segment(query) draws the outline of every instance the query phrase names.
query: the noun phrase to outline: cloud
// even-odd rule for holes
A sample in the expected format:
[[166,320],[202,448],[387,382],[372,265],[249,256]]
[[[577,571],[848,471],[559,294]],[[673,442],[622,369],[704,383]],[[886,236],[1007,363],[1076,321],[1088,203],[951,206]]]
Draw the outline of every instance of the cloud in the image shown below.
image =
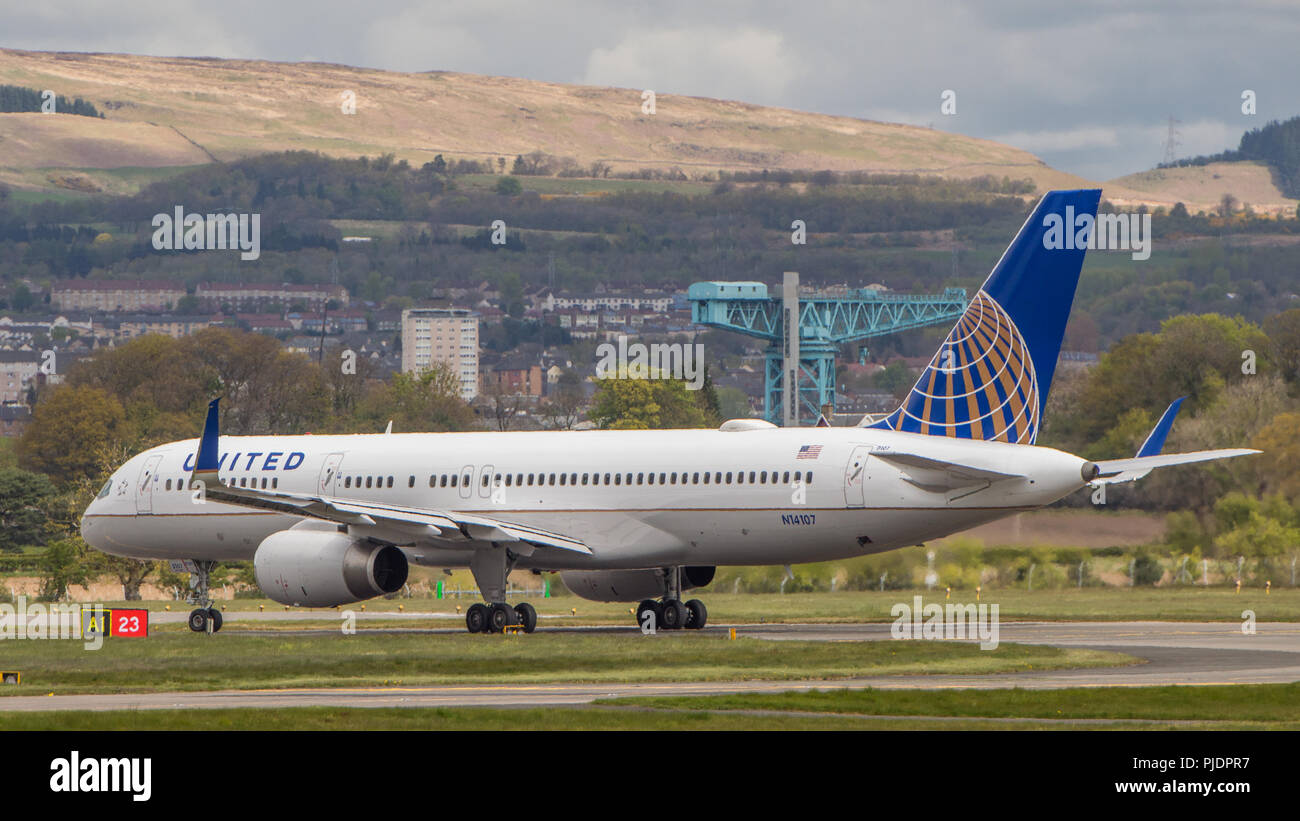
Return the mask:
[[589,54],[582,82],[595,85],[651,89],[659,93],[671,93],[734,99],[776,105],[788,104],[787,92],[802,73],[799,60],[792,54],[783,33],[755,27],[731,28],[675,28],[633,33],[611,48],[596,48]]

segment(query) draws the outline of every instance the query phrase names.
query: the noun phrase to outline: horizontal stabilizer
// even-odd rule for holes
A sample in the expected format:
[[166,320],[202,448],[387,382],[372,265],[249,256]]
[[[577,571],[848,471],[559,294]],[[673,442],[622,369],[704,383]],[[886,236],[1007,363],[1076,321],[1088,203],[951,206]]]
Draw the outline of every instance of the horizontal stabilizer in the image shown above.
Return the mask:
[[980,485],[986,486],[994,482],[1010,479],[1024,479],[1022,474],[1012,474],[914,454],[887,451],[871,453],[874,457],[903,469],[903,479],[924,490],[932,492],[945,492]]
[[1144,477],[1154,468],[1195,463],[1260,453],[1259,449],[1237,449],[1221,449],[1172,454],[1165,454],[1094,462],[1097,472],[1092,484],[1110,484],[1134,481]]

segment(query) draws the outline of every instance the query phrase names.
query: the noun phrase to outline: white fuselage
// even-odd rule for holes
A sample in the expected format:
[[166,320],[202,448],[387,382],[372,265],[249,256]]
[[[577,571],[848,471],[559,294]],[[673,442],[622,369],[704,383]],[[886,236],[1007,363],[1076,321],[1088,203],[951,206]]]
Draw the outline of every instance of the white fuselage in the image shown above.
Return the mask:
[[[913,545],[1013,513],[1046,505],[1082,487],[1081,458],[1048,448],[910,434],[863,428],[768,429],[740,431],[692,430],[269,436],[222,436],[220,477],[236,485],[409,507],[474,513],[540,528],[583,541],[593,554],[520,560],[519,566],[549,569],[639,568],[686,564],[719,565],[786,564],[830,560]],[[248,560],[265,537],[302,521],[299,517],[205,501],[187,487],[198,440],[185,440],[153,448],[124,463],[82,517],[85,540],[103,552],[143,559]],[[892,450],[1025,476],[947,491],[923,488],[901,468],[870,454]],[[433,540],[401,545],[415,563],[448,567],[468,565],[472,549]]]

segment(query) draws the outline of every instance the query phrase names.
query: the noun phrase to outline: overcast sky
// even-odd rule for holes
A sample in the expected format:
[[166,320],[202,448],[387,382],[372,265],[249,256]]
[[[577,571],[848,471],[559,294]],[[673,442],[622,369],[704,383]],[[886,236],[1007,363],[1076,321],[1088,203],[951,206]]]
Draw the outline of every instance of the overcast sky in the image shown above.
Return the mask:
[[[1300,114],[1300,1],[1052,2],[1033,0],[868,3],[839,0],[752,3],[663,0],[652,2],[371,0],[361,3],[332,0],[126,0],[70,0],[54,3],[0,0],[0,45],[11,48],[322,61],[405,71],[447,70],[725,98],[827,113],[923,125],[1003,141],[1031,151],[1053,166],[1099,181],[1151,167],[1162,159],[1170,115],[1180,120],[1181,157],[1235,147],[1243,130]],[[940,114],[941,93],[948,88],[956,92],[956,115]],[[1257,114],[1243,115],[1241,94],[1255,91]]]

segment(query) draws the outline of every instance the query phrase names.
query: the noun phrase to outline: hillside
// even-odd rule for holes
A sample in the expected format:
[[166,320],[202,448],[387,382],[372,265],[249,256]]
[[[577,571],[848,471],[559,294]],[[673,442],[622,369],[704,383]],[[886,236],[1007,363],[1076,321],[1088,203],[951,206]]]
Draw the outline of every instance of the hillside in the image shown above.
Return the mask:
[[[691,176],[719,170],[818,169],[932,173],[961,179],[989,174],[1032,179],[1040,188],[1085,184],[1084,180],[1050,168],[1028,152],[997,143],[934,130],[703,98],[659,95],[655,115],[641,114],[641,90],[587,87],[444,72],[409,74],[322,64],[0,50],[0,82],[85,98],[106,114],[107,119],[0,113],[0,179],[22,188],[60,187],[67,174],[50,174],[46,169],[80,169],[82,178],[115,190],[117,177],[101,173],[106,168],[189,165],[288,149],[306,149],[336,156],[393,154],[418,166],[440,153],[448,158],[507,159],[535,150],[573,158],[583,165],[604,160],[617,172],[678,166]],[[340,112],[345,89],[356,93],[356,114]]]

